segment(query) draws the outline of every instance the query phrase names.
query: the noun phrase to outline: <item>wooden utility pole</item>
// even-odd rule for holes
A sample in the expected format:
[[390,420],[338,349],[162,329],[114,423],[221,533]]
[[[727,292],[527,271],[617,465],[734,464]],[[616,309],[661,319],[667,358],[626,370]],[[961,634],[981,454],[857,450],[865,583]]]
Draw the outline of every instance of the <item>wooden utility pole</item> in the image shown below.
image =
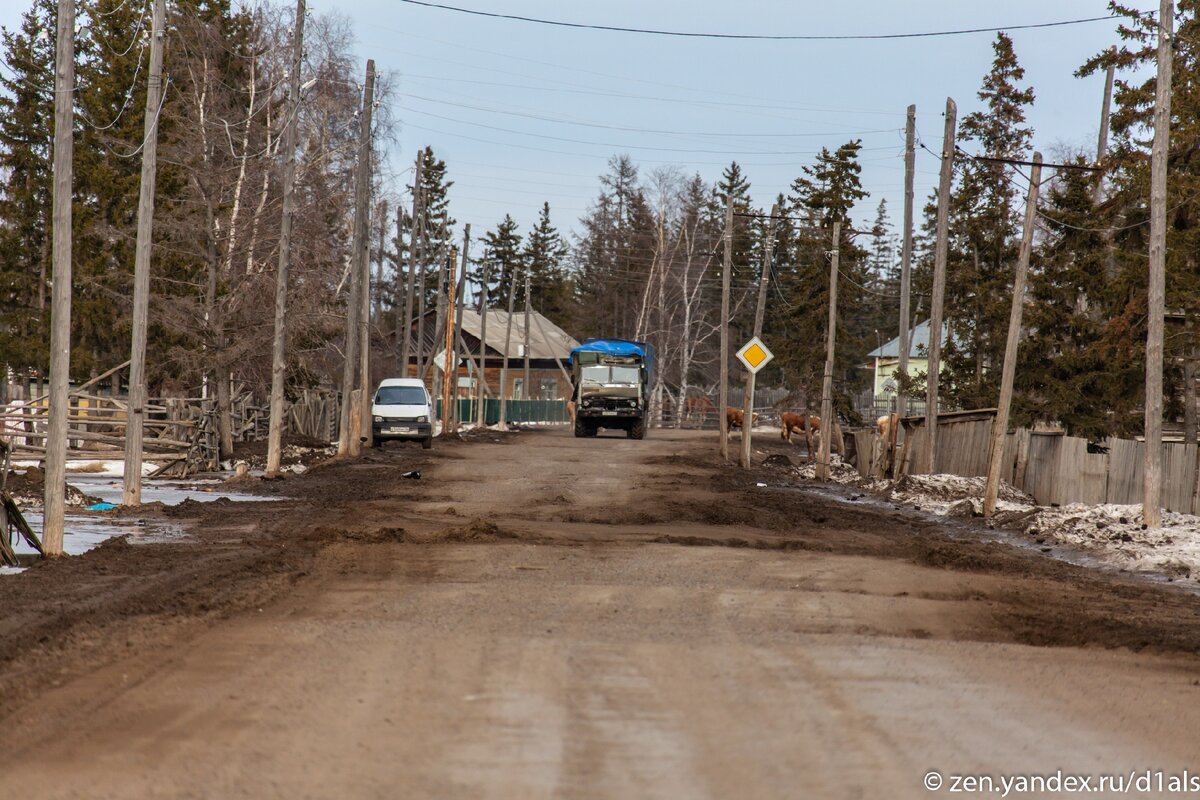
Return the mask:
[[[370,412],[372,394],[370,365],[371,343],[371,310],[370,209],[368,198],[361,224],[361,244],[358,254],[358,267],[360,275],[359,296],[359,365],[358,386],[362,391],[359,400],[363,405],[360,411],[360,440],[370,442],[372,438],[372,416]],[[364,99],[364,125],[370,132],[374,105],[374,62],[369,59],[367,80]],[[368,188],[370,185],[370,147],[366,150],[368,161]],[[360,223],[356,214],[356,226]]]
[[[414,247],[419,248],[419,259],[418,306],[416,336],[416,367],[415,376],[424,380],[426,361],[425,326],[426,304],[428,277],[428,255],[427,240],[428,210],[427,206],[428,200],[422,186],[418,234],[418,240]],[[418,156],[423,159],[423,154]]]
[[956,105],[953,99],[947,97],[937,211],[935,255],[929,332],[924,452],[921,466],[930,474],[935,472],[936,439],[938,420],[938,401],[940,362],[943,334],[943,309],[946,279],[948,240],[948,220],[953,163],[955,150]]
[[303,35],[306,12],[306,0],[297,0],[290,76],[288,121],[284,136],[285,159],[282,192],[282,213],[275,293],[274,324],[266,475],[271,476],[277,475],[281,464],[284,394],[286,370],[287,302],[294,206],[298,113],[301,91],[300,76],[303,54]]
[[500,398],[499,419],[499,428],[507,431],[507,408],[506,403],[507,393],[507,374],[511,344],[512,322],[514,311],[515,296],[517,281],[517,276],[515,267],[510,266],[511,277],[505,340],[500,377],[499,394]]
[[533,399],[530,384],[530,357],[531,335],[530,329],[531,321],[531,308],[530,295],[531,285],[530,272],[527,266],[525,271],[524,290],[524,344],[523,348],[524,364],[522,399],[527,400]]
[[389,204],[386,199],[380,202],[378,217],[379,224],[378,233],[378,245],[376,267],[376,275],[372,292],[372,315],[378,320],[382,314],[383,285],[384,281],[384,266],[386,258],[386,231],[388,220]]
[[816,471],[816,478],[823,481],[829,479],[830,452],[832,444],[832,433],[835,425],[832,392],[832,380],[835,358],[835,346],[841,222],[836,220],[833,225],[833,237],[830,255],[829,314],[827,333],[827,349],[822,390],[820,443]]
[[455,349],[455,326],[450,317],[454,312],[456,301],[458,247],[451,246],[447,267],[448,271],[447,286],[447,318],[445,327],[443,372],[442,379],[442,436],[451,434],[453,415],[451,407],[455,400],[452,385],[457,372],[457,355]]
[[1036,151],[1033,156],[1024,222],[1023,233],[1014,280],[1009,326],[1003,364],[999,399],[996,416],[992,425],[989,463],[983,507],[984,516],[991,519],[997,503],[1004,448],[1012,397],[1027,276],[1030,260],[1041,174],[1042,155]]
[[401,297],[406,297],[405,286],[406,279],[404,275],[407,271],[403,266],[403,257],[405,226],[405,213],[402,205],[398,204],[396,210],[395,227],[396,257],[393,286],[394,332],[395,356],[397,360],[397,375],[404,378],[407,374],[407,367],[401,356],[401,350],[404,334],[402,329],[408,321],[404,317],[404,301]]
[[420,205],[422,161],[419,153],[415,163],[412,193],[412,209],[409,224],[409,251],[407,285],[402,322],[404,327],[402,339],[400,370],[403,377],[408,375],[409,362],[412,351],[412,315],[418,259],[417,255],[418,241],[418,216]]
[[720,453],[723,460],[728,460],[729,455],[728,440],[728,406],[729,356],[728,323],[730,311],[730,289],[732,264],[733,212],[732,195],[727,200],[725,216],[724,247],[724,256],[722,278],[722,292],[720,326],[720,364],[719,369],[720,381],[718,419],[720,438]]
[[[461,335],[466,288],[466,281],[469,263],[470,229],[470,223],[466,223],[464,227],[463,246],[461,253],[462,261],[456,288],[457,300],[455,310],[454,333],[454,348],[453,353],[456,366],[460,348],[464,349],[461,345],[462,339]],[[457,366],[453,370],[456,378],[453,388],[454,402],[452,408],[451,423],[456,430],[460,422],[458,403]]]
[[65,504],[65,466],[68,436],[72,283],[72,220],[74,53],[75,0],[58,0],[55,96],[55,124],[53,148],[53,227],[49,419],[45,454],[44,517],[43,544],[46,556],[59,556],[63,551]]
[[[356,374],[359,360],[361,302],[360,293],[364,290],[360,257],[366,245],[370,179],[370,125],[375,73],[373,59],[367,62],[367,75],[360,118],[359,142],[355,174],[355,222],[353,231],[350,266],[350,282],[348,290],[342,389],[343,402],[340,417],[339,456],[358,455],[360,449],[361,417],[357,418],[358,426],[351,427],[351,403],[357,398],[351,394],[359,385]],[[360,407],[357,414],[363,413]]]
[[[914,103],[907,108],[906,127],[904,194],[899,321],[899,346],[897,375],[907,376],[911,345],[909,338],[911,291],[911,274],[913,242],[914,190],[915,164],[915,123],[916,107]],[[902,418],[907,415],[907,396],[901,387],[901,381],[897,379],[897,417]]]
[[143,455],[143,439],[146,398],[145,363],[148,321],[148,307],[157,158],[157,132],[160,107],[163,46],[165,35],[165,0],[153,0],[150,57],[144,115],[144,132],[135,253],[129,395],[127,407],[123,481],[123,504],[129,506],[140,505]]
[[[446,271],[446,259],[448,255],[445,248],[446,236],[446,228],[445,219],[443,219],[439,237],[444,246],[438,248],[438,301],[437,312],[433,316],[433,348],[441,347],[439,343],[446,336]],[[425,369],[421,373],[421,380],[427,379],[431,367],[436,367],[433,362],[433,356],[438,353],[430,353],[430,360],[425,362]]]
[[1151,159],[1149,273],[1144,435],[1145,441],[1143,523],[1152,528],[1161,527],[1163,372],[1163,356],[1167,203],[1167,167],[1171,97],[1173,25],[1174,5],[1172,0],[1160,0],[1153,146]]
[[477,415],[476,425],[482,429],[486,423],[486,364],[488,301],[490,259],[484,258],[482,268],[482,280],[480,290],[480,316],[479,377]]
[[[1110,61],[1106,71],[1106,78],[1098,138],[1096,161],[1097,165],[1101,165],[1106,156],[1112,96],[1114,80],[1115,64]],[[1103,199],[1104,181],[1102,171],[1098,176],[1098,178],[1094,192],[1094,200],[1097,204]]]
[[[772,207],[767,229],[763,263],[758,292],[753,336],[760,337],[764,323],[766,299],[773,259],[776,217],[779,212],[778,203]],[[756,378],[756,373],[748,371],[743,407],[743,419],[739,465],[743,468],[749,468],[751,464],[752,440],[753,406]]]

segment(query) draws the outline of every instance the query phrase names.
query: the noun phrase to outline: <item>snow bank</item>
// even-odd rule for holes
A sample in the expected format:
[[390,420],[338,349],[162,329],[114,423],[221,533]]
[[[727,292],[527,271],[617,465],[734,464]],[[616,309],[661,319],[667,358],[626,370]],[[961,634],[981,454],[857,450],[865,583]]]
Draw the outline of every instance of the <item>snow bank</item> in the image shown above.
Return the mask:
[[[1073,504],[1061,507],[1039,507],[1031,496],[1001,481],[996,513],[990,523],[992,527],[1022,532],[1044,543],[1052,540],[1078,548],[1118,568],[1163,575],[1172,578],[1194,578],[1200,582],[1200,516],[1164,511],[1162,527],[1149,528],[1142,523],[1141,505],[1095,505]],[[831,478],[834,482],[859,488],[894,503],[949,517],[981,517],[986,478],[942,474],[903,476],[896,480],[863,480],[855,469],[841,464],[835,455],[835,463],[831,464]],[[813,479],[815,467],[807,464],[794,470],[800,478]]]

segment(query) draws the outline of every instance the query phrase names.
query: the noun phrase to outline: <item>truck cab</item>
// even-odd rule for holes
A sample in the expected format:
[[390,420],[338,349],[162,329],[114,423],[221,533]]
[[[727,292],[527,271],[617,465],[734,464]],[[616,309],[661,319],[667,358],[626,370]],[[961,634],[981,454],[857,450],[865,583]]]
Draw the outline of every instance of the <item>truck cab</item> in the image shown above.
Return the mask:
[[620,339],[589,339],[571,352],[574,414],[574,432],[576,437],[593,437],[599,429],[624,430],[628,438],[641,439],[645,436],[648,411],[653,348],[646,343]]

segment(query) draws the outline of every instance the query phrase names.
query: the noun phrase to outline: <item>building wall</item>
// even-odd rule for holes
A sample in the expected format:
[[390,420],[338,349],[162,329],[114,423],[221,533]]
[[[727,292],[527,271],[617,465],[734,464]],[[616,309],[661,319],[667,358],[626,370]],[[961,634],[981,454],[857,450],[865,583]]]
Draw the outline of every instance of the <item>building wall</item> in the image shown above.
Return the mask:
[[[876,359],[875,363],[873,392],[876,398],[881,398],[889,396],[884,386],[888,379],[896,373],[899,364],[898,359]],[[910,357],[908,364],[909,375],[926,371],[928,367],[928,360],[924,358]]]

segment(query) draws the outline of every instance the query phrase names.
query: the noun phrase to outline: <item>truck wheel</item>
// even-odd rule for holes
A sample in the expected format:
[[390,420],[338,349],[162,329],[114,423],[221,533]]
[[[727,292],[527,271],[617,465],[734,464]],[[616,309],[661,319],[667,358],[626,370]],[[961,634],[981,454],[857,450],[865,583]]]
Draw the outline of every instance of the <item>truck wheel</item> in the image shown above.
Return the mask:
[[644,439],[646,430],[644,418],[635,421],[631,427],[627,431],[627,438],[640,440]]
[[574,434],[576,438],[584,438],[597,436],[597,428],[578,418],[577,417],[574,427]]
[[373,437],[371,444],[372,448],[379,449],[382,445],[382,440],[378,437]]
[[428,436],[422,440],[421,444],[423,449],[427,450],[432,448],[433,440],[432,436]]

